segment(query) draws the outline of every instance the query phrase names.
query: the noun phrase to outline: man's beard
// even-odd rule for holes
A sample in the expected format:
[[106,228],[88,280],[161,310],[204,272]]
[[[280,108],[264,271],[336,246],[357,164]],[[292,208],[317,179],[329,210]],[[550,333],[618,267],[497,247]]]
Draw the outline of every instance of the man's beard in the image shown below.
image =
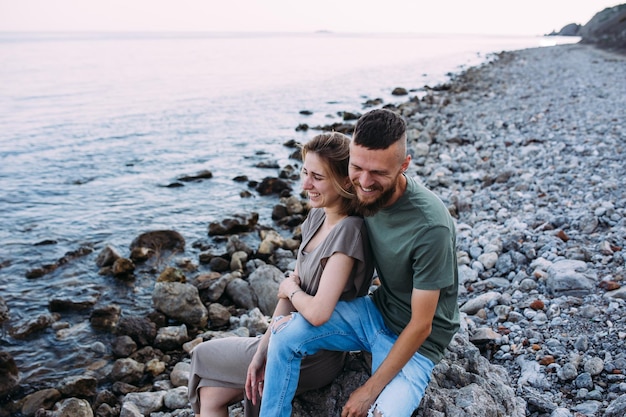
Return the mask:
[[[382,192],[382,193],[378,198],[371,202],[367,203],[363,202],[358,198],[358,193],[357,196],[358,203],[357,206],[357,211],[366,217],[372,216],[385,207],[392,198],[396,190],[397,183],[394,183],[394,185],[388,189]],[[355,187],[359,187],[359,185],[355,183]]]

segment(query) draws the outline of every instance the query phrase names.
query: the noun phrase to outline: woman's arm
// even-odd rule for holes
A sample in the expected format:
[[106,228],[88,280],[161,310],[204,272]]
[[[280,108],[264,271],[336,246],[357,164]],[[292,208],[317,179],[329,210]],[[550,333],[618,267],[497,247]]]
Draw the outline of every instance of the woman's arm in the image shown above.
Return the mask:
[[352,257],[340,252],[336,252],[328,258],[321,277],[318,290],[314,296],[309,295],[302,290],[299,286],[297,280],[292,277],[286,278],[281,285],[279,289],[279,298],[285,300],[289,300],[295,309],[310,323],[316,327],[326,322],[330,317],[349,279],[355,261]]
[[[246,379],[245,388],[246,396],[256,405],[260,399],[263,388],[262,383],[264,379],[265,367],[268,346],[271,333],[269,328],[261,338],[260,342],[248,368]],[[291,304],[287,299],[279,298],[277,305],[274,311],[273,318],[289,315],[293,309]]]

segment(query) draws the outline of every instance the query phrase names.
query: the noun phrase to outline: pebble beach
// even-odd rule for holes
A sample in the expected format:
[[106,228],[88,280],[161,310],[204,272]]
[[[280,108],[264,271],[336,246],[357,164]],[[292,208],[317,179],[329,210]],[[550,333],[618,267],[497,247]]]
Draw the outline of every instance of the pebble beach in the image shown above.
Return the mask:
[[[413,163],[409,171],[442,199],[457,221],[462,329],[445,359],[436,367],[432,385],[415,416],[614,417],[626,416],[626,224],[625,157],[626,56],[585,45],[575,44],[498,53],[479,66],[467,69],[442,85],[426,87],[419,95],[391,108],[406,116]],[[201,262],[184,256],[167,258],[171,265],[185,272],[189,285],[197,288],[208,310],[209,322],[180,330],[150,315],[160,334],[149,343],[137,343],[137,326],[118,336],[111,347],[115,360],[94,365],[90,374],[59,381],[59,386],[6,398],[0,415],[77,416],[193,416],[185,398],[189,350],[202,340],[229,335],[248,336],[263,330],[268,318],[246,302],[234,283],[253,282],[253,275],[270,263],[282,272],[293,262],[293,254],[283,243],[281,251],[233,269],[233,254],[248,251],[229,248],[231,271],[199,278],[192,265]],[[350,388],[366,376],[357,357],[338,382],[326,390],[296,399],[294,416],[335,416]],[[233,406],[231,416],[242,416],[241,406]],[[216,305],[225,296],[231,299],[222,309]],[[177,318],[163,306],[161,315]],[[357,114],[367,109],[344,109]],[[206,295],[222,286],[220,294]]]

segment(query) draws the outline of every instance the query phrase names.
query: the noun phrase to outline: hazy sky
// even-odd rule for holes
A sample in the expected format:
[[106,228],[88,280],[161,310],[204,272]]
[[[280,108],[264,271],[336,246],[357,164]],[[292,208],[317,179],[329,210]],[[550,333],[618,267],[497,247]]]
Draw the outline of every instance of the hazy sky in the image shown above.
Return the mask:
[[287,31],[292,32],[326,30],[341,32],[386,32],[517,34],[540,35],[560,28],[569,23],[586,23],[600,10],[620,4],[619,0],[608,1],[600,0],[375,0],[185,0],[0,0],[0,31],[275,31]]

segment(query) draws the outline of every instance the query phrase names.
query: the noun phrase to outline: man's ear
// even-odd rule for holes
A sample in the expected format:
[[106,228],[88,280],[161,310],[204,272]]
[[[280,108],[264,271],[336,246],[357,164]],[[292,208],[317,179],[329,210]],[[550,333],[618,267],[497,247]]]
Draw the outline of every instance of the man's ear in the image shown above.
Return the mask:
[[408,169],[410,165],[411,160],[411,156],[408,154],[407,154],[403,163],[401,166],[401,168],[402,172],[406,172]]

